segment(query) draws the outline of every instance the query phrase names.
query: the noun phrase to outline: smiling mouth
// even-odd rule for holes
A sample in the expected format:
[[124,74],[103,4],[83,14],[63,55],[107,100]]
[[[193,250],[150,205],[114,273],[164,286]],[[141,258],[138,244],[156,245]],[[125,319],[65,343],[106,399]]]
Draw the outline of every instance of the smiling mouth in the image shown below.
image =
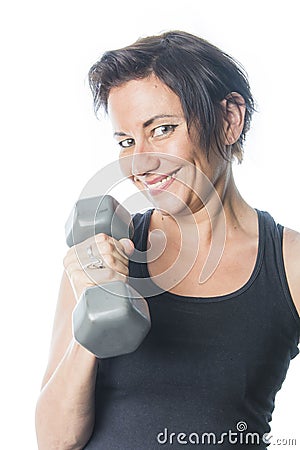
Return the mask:
[[176,169],[174,172],[168,175],[162,176],[157,178],[150,182],[145,182],[146,187],[151,190],[155,189],[158,189],[162,187],[168,182],[172,180],[174,180],[175,176],[179,170],[180,169]]

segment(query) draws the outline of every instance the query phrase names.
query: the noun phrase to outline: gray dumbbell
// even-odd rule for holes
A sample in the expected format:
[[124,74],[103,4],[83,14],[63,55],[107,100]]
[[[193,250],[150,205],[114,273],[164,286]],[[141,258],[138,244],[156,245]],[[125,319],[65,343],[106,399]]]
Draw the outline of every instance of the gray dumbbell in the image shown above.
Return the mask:
[[[146,300],[129,285],[119,281],[114,281],[86,289],[80,298],[73,312],[73,332],[75,340],[98,357],[103,358],[117,356],[130,353],[137,349],[149,331],[151,326],[150,314]],[[133,230],[130,213],[111,196],[106,195],[78,200],[73,209],[66,223],[65,229],[66,233],[66,241],[69,247],[79,243],[94,235],[102,232],[113,237],[118,240],[122,238],[132,238]]]

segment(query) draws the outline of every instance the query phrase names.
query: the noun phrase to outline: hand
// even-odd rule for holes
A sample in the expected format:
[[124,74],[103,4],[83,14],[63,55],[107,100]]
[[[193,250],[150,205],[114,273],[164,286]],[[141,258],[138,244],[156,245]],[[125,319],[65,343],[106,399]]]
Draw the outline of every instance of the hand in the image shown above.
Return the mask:
[[[134,244],[130,239],[124,238],[119,241],[103,233],[100,233],[70,248],[67,253],[63,261],[63,265],[71,283],[77,302],[86,288],[104,283],[118,280],[126,282],[129,272],[128,268],[129,264],[128,256],[132,254],[134,250]],[[103,261],[103,268],[89,268],[88,266],[97,260]]]

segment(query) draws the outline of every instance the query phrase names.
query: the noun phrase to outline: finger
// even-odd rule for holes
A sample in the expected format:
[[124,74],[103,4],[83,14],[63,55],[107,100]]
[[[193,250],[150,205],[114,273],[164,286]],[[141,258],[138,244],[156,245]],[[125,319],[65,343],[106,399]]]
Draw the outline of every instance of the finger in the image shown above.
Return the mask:
[[[100,243],[97,236],[96,239],[96,243],[99,257],[100,256],[112,255],[118,259],[124,264],[128,265],[128,258],[125,251],[123,244],[119,241],[109,236],[105,238],[102,237],[104,236],[100,236]],[[92,246],[92,250],[96,247]],[[94,253],[95,256],[97,256],[97,253]]]
[[[96,270],[95,276],[98,276],[98,272],[101,268],[97,269],[90,267],[89,269],[89,265],[91,265],[95,262],[98,260],[85,256],[81,261],[79,258],[74,259],[70,258],[68,264],[65,265],[65,270],[72,276],[73,272],[80,270],[85,273],[89,276],[91,276],[92,272]],[[105,268],[111,269],[113,271],[122,275],[127,276],[129,272],[128,265],[128,260],[123,261],[115,254],[108,253],[110,254],[105,254],[97,259],[102,262]]]
[[120,245],[121,244],[126,255],[130,256],[133,252],[135,247],[134,248],[134,244],[131,239],[125,238],[123,238],[118,241]]
[[127,276],[121,272],[117,272],[109,268],[105,267],[104,268],[98,269],[86,269],[88,273],[88,275],[93,281],[95,285],[100,285],[107,282],[116,281],[121,281],[126,283],[127,281]]
[[128,265],[128,258],[127,254],[130,255],[134,250],[134,244],[130,239],[124,238],[119,241],[103,233],[100,233],[87,239],[80,243],[73,246],[67,253],[64,259],[64,264],[65,268],[69,264],[79,261],[82,266],[88,263],[88,258],[93,258],[100,259],[107,255],[112,254],[116,256],[124,265]]
[[134,244],[131,240],[127,238],[123,238],[119,240],[116,239],[110,236],[103,233],[98,233],[100,234],[95,235],[95,241],[96,241],[98,246],[100,246],[98,244],[102,244],[100,248],[105,248],[105,243],[110,243],[114,244],[114,246],[121,254],[127,258],[127,255],[129,255],[133,253],[134,249]]
[[102,268],[100,269],[85,269],[85,274],[77,274],[73,278],[73,283],[75,287],[78,287],[78,290],[81,291],[91,286],[100,286],[107,283],[115,281],[121,281],[125,283],[127,282],[127,276],[121,273],[118,273],[109,268]]
[[102,255],[102,260],[104,264],[104,266],[109,268],[113,270],[118,273],[120,273],[126,276],[128,276],[129,269],[128,268],[128,261],[124,262],[119,259],[119,258],[112,254],[107,254],[109,255]]
[[115,246],[109,241],[110,237],[104,234],[95,235],[73,246],[68,252],[64,260],[64,264],[72,263],[76,261],[79,261],[81,265],[87,264],[89,260],[94,259],[101,259],[103,253],[107,254],[111,253],[115,250]]
[[101,285],[103,283],[118,280],[126,282],[127,280],[126,270],[122,269],[122,271],[116,271],[108,267],[98,268],[100,269],[82,268],[77,265],[79,264],[72,264],[69,266],[69,270],[66,270],[68,276],[72,284],[76,290],[81,291],[89,287],[97,285]]

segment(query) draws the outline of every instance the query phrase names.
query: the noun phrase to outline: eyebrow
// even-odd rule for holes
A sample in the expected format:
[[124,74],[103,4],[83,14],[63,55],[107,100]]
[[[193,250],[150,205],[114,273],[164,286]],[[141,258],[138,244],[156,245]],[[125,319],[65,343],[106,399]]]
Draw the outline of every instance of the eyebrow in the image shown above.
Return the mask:
[[[149,126],[155,121],[159,119],[166,118],[179,118],[179,116],[167,114],[160,114],[152,117],[146,121],[142,124],[143,128],[147,128]],[[114,137],[118,136],[122,137],[123,136],[127,136],[127,134],[126,133],[117,131],[118,132],[114,132]]]

